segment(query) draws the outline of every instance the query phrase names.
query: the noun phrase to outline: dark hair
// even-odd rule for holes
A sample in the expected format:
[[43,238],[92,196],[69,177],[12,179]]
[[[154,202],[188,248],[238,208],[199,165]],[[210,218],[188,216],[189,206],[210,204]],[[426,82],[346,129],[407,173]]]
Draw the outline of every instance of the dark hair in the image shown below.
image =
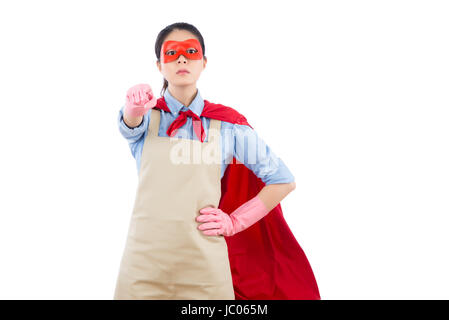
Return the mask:
[[[201,34],[198,29],[194,26],[188,23],[182,22],[178,22],[167,26],[162,30],[158,34],[155,45],[155,51],[158,63],[160,60],[160,56],[162,45],[169,33],[176,29],[179,30],[186,30],[194,34],[198,39],[201,45],[203,53],[203,57],[207,59],[205,55],[205,47],[203,38]],[[168,86],[168,82],[164,77],[163,87],[161,91],[161,96],[163,96],[164,92]]]

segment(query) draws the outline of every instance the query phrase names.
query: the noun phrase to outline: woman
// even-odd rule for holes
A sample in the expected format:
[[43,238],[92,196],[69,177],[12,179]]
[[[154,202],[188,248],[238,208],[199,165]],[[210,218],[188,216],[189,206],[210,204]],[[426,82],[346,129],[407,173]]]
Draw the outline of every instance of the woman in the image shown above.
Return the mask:
[[232,108],[210,102],[202,98],[195,84],[207,63],[203,38],[195,27],[186,23],[175,23],[162,30],[157,37],[155,49],[158,70],[164,75],[164,84],[160,98],[156,100],[149,85],[141,84],[128,89],[126,105],[119,112],[119,129],[128,142],[137,164],[139,182],[126,244],[113,299],[319,299],[318,287],[307,259],[282,216],[280,201],[295,188],[294,177],[285,165],[257,135],[244,116]]

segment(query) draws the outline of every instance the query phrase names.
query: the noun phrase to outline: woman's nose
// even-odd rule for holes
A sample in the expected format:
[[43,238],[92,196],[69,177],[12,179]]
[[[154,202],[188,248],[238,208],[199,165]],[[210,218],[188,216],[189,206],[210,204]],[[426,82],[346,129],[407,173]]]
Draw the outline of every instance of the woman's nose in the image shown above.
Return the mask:
[[178,61],[177,59],[178,63],[181,62],[185,61],[188,59],[183,55],[182,54],[178,56]]

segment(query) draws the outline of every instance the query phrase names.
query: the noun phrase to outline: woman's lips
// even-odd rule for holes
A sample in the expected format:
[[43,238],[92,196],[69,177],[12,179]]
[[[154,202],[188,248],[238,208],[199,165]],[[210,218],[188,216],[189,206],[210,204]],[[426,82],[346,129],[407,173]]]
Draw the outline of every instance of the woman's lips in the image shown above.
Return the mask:
[[177,73],[178,74],[182,74],[189,73],[188,69],[182,68],[178,70]]

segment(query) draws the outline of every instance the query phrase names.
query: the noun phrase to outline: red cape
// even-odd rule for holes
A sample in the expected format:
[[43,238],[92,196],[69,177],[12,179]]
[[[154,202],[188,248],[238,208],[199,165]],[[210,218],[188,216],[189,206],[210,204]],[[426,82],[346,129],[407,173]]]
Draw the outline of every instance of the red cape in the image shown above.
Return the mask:
[[[311,300],[320,299],[318,287],[313,272],[306,256],[284,219],[280,203],[263,218],[247,229],[229,237],[224,236],[227,244],[234,289],[236,300],[297,300],[304,299]],[[219,208],[229,214],[241,205],[256,196],[265,185],[263,181],[234,157],[232,163],[228,164],[227,168],[221,181],[221,196]],[[245,117],[232,108],[204,100],[204,107],[201,116],[250,126]],[[156,108],[170,112],[163,97],[157,100]]]

